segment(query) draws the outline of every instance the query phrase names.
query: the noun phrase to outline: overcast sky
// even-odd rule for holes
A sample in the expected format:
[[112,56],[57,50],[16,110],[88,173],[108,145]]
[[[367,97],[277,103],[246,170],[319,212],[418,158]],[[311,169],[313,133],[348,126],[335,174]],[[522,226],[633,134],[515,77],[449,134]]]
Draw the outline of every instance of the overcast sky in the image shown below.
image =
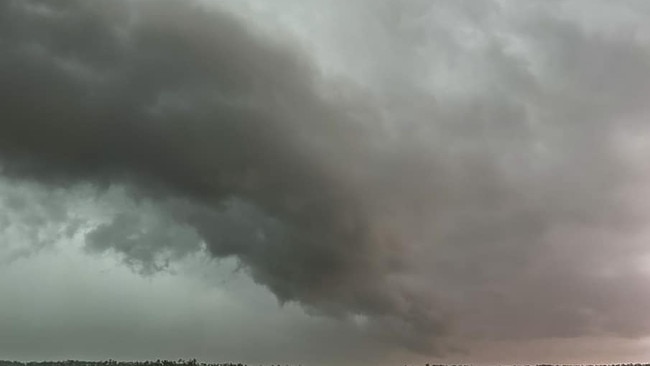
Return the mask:
[[21,360],[194,358],[212,362],[297,363],[308,365],[390,365],[408,362],[501,363],[595,363],[648,361],[650,355],[650,108],[650,2],[627,1],[223,0],[70,0],[66,1],[0,0],[0,358]]

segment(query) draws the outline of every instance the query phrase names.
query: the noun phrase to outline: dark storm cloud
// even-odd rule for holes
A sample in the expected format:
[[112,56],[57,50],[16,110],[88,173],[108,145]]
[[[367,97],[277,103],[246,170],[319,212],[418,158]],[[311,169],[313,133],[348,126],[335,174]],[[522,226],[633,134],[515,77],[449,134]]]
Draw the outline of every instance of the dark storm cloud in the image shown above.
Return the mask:
[[[340,33],[369,35],[350,51],[364,70],[369,91],[341,97],[301,52],[248,29],[233,16],[203,8],[191,2],[153,1],[69,2],[5,1],[0,4],[0,103],[0,149],[5,176],[35,179],[50,184],[89,181],[96,185],[125,184],[134,187],[136,199],[153,202],[182,228],[180,232],[166,230],[170,220],[147,225],[127,212],[89,232],[86,238],[90,250],[114,250],[146,269],[161,269],[159,258],[177,259],[201,248],[197,234],[213,257],[237,257],[257,282],[269,288],[282,302],[295,301],[318,313],[343,318],[359,315],[363,329],[417,351],[436,351],[454,324],[460,334],[531,338],[609,333],[637,336],[649,333],[650,324],[637,320],[650,303],[648,292],[640,292],[647,277],[634,261],[648,249],[634,238],[644,220],[629,209],[629,198],[643,194],[632,190],[636,178],[619,152],[618,136],[646,128],[640,119],[650,86],[647,50],[630,36],[592,33],[548,11],[522,18],[505,30],[490,31],[489,18],[502,16],[497,5],[474,10],[472,2],[436,3],[353,2],[359,18],[341,25]],[[436,95],[420,85],[432,58],[445,60],[476,75],[463,98]],[[476,50],[465,49],[455,30],[434,24],[434,30],[408,27],[408,19],[442,8],[484,31],[484,44]],[[517,41],[529,47],[523,54],[512,50]],[[435,40],[434,56],[426,53],[430,36]]]
[[[399,263],[399,253],[390,240],[380,237],[370,212],[353,190],[346,160],[366,143],[351,119],[319,98],[309,66],[294,54],[266,39],[255,37],[230,16],[205,11],[195,5],[170,2],[112,3],[98,8],[87,2],[3,2],[1,76],[3,122],[0,126],[0,143],[6,176],[29,177],[53,183],[87,179],[104,184],[115,181],[134,182],[146,194],[179,196],[197,203],[193,208],[173,212],[182,222],[193,226],[206,242],[209,252],[216,256],[237,256],[256,280],[270,288],[281,301],[298,301],[321,312],[341,316],[360,313],[396,329],[387,333],[403,342],[420,341],[441,333],[444,324],[417,293],[404,290],[389,277]],[[123,215],[108,226],[102,226],[88,235],[89,245],[101,249],[108,245],[136,260],[152,260],[156,237],[131,236],[133,240],[117,241],[113,234],[129,232],[138,223]],[[228,223],[219,219],[223,211],[233,211]]]

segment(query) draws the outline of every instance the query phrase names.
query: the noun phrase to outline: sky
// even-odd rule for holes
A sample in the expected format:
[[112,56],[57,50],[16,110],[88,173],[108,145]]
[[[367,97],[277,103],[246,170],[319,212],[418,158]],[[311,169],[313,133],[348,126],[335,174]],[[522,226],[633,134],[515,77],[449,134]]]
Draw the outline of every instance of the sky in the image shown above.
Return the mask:
[[650,141],[650,4],[645,1],[283,0],[114,0],[0,0],[0,358],[22,360],[68,359],[125,360],[196,358],[205,362],[291,363],[307,365],[387,365],[430,362],[496,364],[641,362],[650,359]]

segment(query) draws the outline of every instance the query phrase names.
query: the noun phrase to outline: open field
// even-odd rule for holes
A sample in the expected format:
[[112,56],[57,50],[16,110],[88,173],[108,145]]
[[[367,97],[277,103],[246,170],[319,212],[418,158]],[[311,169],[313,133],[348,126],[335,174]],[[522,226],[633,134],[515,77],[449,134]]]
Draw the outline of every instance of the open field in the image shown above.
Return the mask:
[[[195,360],[182,360],[175,360],[177,361],[166,360],[127,362],[110,360],[102,361],[84,361],[76,360],[54,361],[19,362],[20,361],[4,361],[0,360],[0,366],[247,366],[249,364],[228,362],[222,363],[209,363],[199,362]],[[510,366],[650,366],[650,363],[627,363],[625,364],[602,364],[558,365],[548,364],[526,365],[507,365]],[[426,363],[421,366],[469,366],[471,365],[451,364],[436,364]],[[292,366],[287,364],[269,364],[269,366]],[[416,364],[405,364],[405,366],[419,366]]]

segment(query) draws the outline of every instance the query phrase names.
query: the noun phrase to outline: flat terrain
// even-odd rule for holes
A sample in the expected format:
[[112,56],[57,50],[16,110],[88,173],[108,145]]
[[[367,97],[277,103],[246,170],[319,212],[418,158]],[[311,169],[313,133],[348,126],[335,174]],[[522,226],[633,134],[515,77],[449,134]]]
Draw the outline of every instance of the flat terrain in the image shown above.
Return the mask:
[[[175,361],[167,360],[129,362],[123,362],[111,360],[103,361],[81,361],[77,360],[55,361],[24,362],[12,361],[4,361],[0,360],[0,366],[248,366],[248,364],[227,362],[225,363],[204,363],[193,360],[179,360]],[[628,363],[626,364],[597,364],[565,365],[544,364],[530,365],[508,365],[511,366],[650,366],[650,363]],[[448,364],[437,364],[427,363],[420,366],[468,366],[470,365]],[[277,366],[291,366],[292,365],[278,364]],[[276,366],[275,364],[269,364],[269,366]],[[417,365],[407,365],[404,366],[419,366]]]

